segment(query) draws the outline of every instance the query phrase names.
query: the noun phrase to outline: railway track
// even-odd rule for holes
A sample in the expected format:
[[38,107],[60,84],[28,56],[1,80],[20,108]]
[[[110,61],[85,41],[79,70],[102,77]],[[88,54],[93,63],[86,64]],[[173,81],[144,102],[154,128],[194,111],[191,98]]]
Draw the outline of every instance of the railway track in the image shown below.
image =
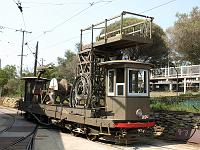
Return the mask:
[[2,130],[1,128],[0,133],[1,134],[5,132],[10,129],[13,125],[15,121],[15,117],[14,116],[9,114],[5,114],[4,112],[0,111],[1,117],[1,118],[6,119],[5,123],[2,125],[1,126]]
[[45,127],[39,127],[38,130],[38,134],[36,140],[36,149],[58,149],[62,150],[66,149],[75,150],[81,149],[82,150],[92,150],[94,149],[99,150],[103,150],[107,149],[112,150],[160,150],[187,150],[185,149],[194,150],[200,150],[199,146],[194,144],[188,144],[176,141],[167,141],[156,139],[147,139],[149,138],[141,139],[133,144],[127,145],[117,145],[112,142],[104,141],[90,141],[85,138],[80,137],[76,137],[72,135],[69,133],[62,133],[59,129],[55,129],[52,127],[47,127],[43,126]]
[[34,138],[36,134],[37,130],[37,125],[27,121],[24,121],[22,117],[16,114],[16,111],[8,110],[4,108],[0,107],[0,120],[1,118],[0,127],[0,150],[32,150],[34,146]]

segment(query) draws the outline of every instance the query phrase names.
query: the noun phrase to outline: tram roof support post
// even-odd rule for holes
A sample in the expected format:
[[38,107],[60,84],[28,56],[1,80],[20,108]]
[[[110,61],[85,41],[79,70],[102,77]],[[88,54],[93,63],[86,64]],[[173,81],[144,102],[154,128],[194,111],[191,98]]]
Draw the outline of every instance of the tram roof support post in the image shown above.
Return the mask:
[[[37,40],[36,46],[35,57],[34,70],[34,75],[35,77],[37,73],[36,70],[37,72],[37,68],[38,56],[38,44],[39,42]],[[42,65],[43,67],[43,63],[42,61]]]
[[152,36],[152,24],[153,18],[151,18],[150,23],[150,34],[149,32],[150,36],[149,34],[151,40]]
[[120,33],[122,37],[123,31],[123,19],[124,11],[123,13],[122,11],[121,16],[120,29]]
[[93,48],[94,38],[93,40],[94,36],[94,25],[92,23],[92,27],[91,30],[92,28],[92,33],[91,46],[91,51]]
[[105,43],[107,43],[107,19],[105,19],[105,32],[104,30],[105,34],[104,39],[105,39]]
[[79,51],[82,51],[82,34],[83,30],[81,28],[80,40],[80,46]]

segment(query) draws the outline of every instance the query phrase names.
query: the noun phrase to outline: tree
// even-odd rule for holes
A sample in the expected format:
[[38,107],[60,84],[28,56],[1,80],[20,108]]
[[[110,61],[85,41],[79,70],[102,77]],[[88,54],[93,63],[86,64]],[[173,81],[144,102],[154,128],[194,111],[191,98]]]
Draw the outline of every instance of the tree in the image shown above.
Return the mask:
[[58,77],[60,78],[64,78],[68,80],[69,82],[73,83],[73,82],[75,78],[76,72],[77,58],[76,54],[72,52],[69,50],[68,49],[65,53],[64,58],[60,58],[60,57],[57,58],[59,66],[58,64]]
[[189,61],[190,62],[193,64],[199,64],[200,62],[200,16],[200,9],[197,7],[196,7],[189,13],[178,13],[176,14],[177,20],[174,24],[175,25],[167,30],[168,36],[168,42],[173,54],[176,54],[174,59],[178,59],[182,61],[183,62]]
[[1,69],[0,70],[0,87],[3,87],[8,81],[7,74],[5,70]]
[[9,79],[7,83],[7,84],[4,85],[4,93],[10,96],[11,95],[15,95],[20,93],[18,92],[20,92],[18,88],[20,87],[18,85],[20,84],[20,80],[18,80],[14,78],[10,79]]
[[0,97],[2,95],[3,87],[7,82],[8,81],[6,72],[0,68]]
[[8,80],[9,79],[16,78],[17,76],[16,67],[12,65],[6,65],[3,70],[6,72]]
[[[166,35],[162,28],[157,25],[153,23],[152,26],[152,34],[153,44],[150,46],[141,48],[141,47],[130,48],[125,51],[125,53],[129,55],[129,57],[133,60],[139,60],[145,62],[153,63],[154,65],[158,67],[162,67],[166,66],[167,62],[168,48],[165,39],[166,39]],[[123,23],[124,26],[126,26],[137,23],[137,22],[141,22],[141,19],[133,18],[124,18]],[[117,21],[107,27],[107,32],[113,31],[120,28],[120,21]],[[104,34],[104,30],[102,30],[100,34]]]
[[29,77],[34,76],[33,72],[30,71],[28,67],[23,69],[23,73],[22,76],[25,77]]
[[10,95],[11,93],[14,94],[18,93],[20,91],[17,90],[19,86],[19,80],[17,78],[16,67],[12,65],[7,65],[2,69],[0,69],[0,84],[1,90],[3,87],[3,93],[4,95],[8,94]]
[[58,77],[58,67],[57,67],[52,63],[51,63],[46,66],[49,66],[48,70],[47,68],[46,70],[43,77],[50,79]]

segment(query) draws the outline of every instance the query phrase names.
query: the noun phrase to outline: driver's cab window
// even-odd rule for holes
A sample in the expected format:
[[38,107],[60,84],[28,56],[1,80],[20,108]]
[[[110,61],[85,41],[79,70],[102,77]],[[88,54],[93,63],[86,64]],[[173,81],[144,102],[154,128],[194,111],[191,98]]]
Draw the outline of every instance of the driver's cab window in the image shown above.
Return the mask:
[[148,71],[146,70],[141,69],[137,70],[133,69],[128,69],[128,96],[148,96]]
[[108,96],[124,96],[125,94],[125,75],[124,75],[125,73],[124,68],[119,68],[115,69],[112,69],[108,70]]
[[124,92],[125,88],[125,82],[124,84],[125,80],[124,77],[125,77],[124,73],[125,75],[124,68],[117,68],[116,71],[116,96],[124,96],[125,94],[125,90]]
[[109,70],[108,71],[108,96],[114,96],[114,90],[115,76],[115,70],[113,69]]

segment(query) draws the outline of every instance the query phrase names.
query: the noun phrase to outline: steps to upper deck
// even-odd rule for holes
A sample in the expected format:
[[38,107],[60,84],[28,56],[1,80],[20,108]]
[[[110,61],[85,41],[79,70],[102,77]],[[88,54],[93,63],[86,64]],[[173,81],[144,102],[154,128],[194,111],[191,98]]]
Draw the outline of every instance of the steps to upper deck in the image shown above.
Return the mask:
[[[84,51],[89,49],[93,49],[103,51],[111,51],[115,50],[115,51],[127,48],[129,48],[137,46],[142,46],[148,44],[152,44],[152,41],[153,42],[151,33],[152,31],[152,25],[153,17],[146,16],[129,12],[122,11],[121,15],[119,15],[109,19],[105,19],[105,21],[95,24],[85,29],[81,29],[81,47],[80,51]],[[126,27],[124,21],[127,15],[141,18],[143,19],[138,19],[138,22],[127,26]],[[83,40],[83,35],[84,35],[86,31],[90,31],[91,35],[91,43],[87,45],[86,46]],[[118,29],[111,31],[107,31],[109,25],[116,22],[113,21],[116,20],[120,22],[120,25]],[[95,36],[95,32],[96,30],[100,30],[104,32],[99,34],[101,35]]]

